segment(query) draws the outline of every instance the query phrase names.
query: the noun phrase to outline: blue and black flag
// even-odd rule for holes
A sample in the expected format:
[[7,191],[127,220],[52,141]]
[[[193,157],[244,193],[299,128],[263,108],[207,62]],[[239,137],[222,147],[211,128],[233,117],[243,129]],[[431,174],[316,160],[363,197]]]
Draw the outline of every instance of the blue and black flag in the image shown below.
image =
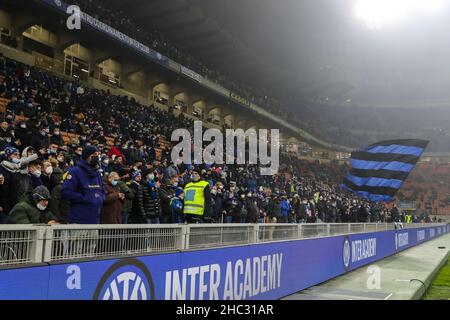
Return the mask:
[[342,188],[348,191],[353,192],[364,198],[368,199],[375,202],[388,202],[392,201],[395,194],[402,186],[404,182],[417,163],[430,141],[408,139],[410,140],[393,140],[380,142],[372,145],[361,151],[353,152],[351,158],[352,168],[342,184]]

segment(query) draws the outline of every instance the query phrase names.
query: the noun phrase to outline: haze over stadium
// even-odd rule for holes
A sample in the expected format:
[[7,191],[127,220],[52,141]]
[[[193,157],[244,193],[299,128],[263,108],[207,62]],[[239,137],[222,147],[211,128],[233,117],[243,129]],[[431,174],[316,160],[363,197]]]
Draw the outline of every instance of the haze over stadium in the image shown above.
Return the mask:
[[[450,58],[450,0],[227,0],[2,0],[0,7],[0,299],[161,300],[265,300],[346,299],[416,299],[425,296],[420,287],[392,285],[404,267],[402,255],[411,254],[418,261],[430,261],[411,271],[427,287],[448,256],[448,249],[437,253],[429,248],[449,243],[450,199]],[[347,279],[363,279],[362,266],[378,263],[385,276],[362,289]],[[262,306],[252,314],[270,314],[273,310]],[[368,272],[377,278],[381,272],[375,264]],[[196,310],[206,315],[214,311],[206,308]],[[391,272],[384,272],[384,265],[392,265]],[[5,279],[17,279],[14,287]],[[190,314],[184,306],[179,314]]]

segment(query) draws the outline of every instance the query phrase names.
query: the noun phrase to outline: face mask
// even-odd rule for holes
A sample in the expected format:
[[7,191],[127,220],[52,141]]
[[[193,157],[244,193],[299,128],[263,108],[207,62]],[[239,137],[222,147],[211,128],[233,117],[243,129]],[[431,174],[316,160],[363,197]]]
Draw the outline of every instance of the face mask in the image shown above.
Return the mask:
[[46,135],[46,132],[45,131],[41,131],[41,135],[44,136]]
[[99,166],[98,165],[100,161],[99,157],[92,157],[91,162],[90,160],[90,165],[93,167]]
[[63,162],[64,161],[62,157],[57,157],[57,161],[59,162]]
[[156,177],[152,174],[148,176],[147,180],[149,181],[153,181],[155,178]]
[[42,205],[39,203],[36,205],[39,210],[42,211],[46,210],[47,206],[43,205]]
[[47,175],[51,175],[53,172],[53,167],[49,166],[51,167],[47,167],[46,169],[46,173]]
[[12,158],[12,160],[11,161],[16,164],[19,164],[21,162],[20,159],[16,158]]
[[112,180],[111,183],[111,185],[115,187],[116,185],[117,187],[118,182],[116,180]]
[[39,170],[37,170],[32,173],[35,177],[39,178],[42,174],[43,173]]
[[56,154],[57,152],[57,150],[55,149],[50,149],[50,153],[52,154]]
[[54,134],[57,136],[59,136],[60,132],[59,131],[55,131]]
[[80,151],[75,151],[76,154],[80,156],[82,155],[82,152]]
[[110,164],[109,163],[109,160],[107,159],[102,162],[106,165]]
[[9,143],[11,142],[11,138],[6,138],[6,142]]
[[22,123],[21,128],[26,129],[26,125],[24,123],[23,125]]

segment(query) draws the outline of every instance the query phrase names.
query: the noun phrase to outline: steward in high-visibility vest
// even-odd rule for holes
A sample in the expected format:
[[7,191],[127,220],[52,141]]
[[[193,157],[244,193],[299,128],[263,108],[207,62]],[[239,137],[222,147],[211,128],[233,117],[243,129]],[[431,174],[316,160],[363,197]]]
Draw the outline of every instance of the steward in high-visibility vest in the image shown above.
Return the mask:
[[211,196],[210,185],[208,182],[201,180],[199,173],[196,169],[192,173],[192,178],[193,182],[188,183],[185,187],[184,192],[184,207],[183,212],[185,217],[185,221],[189,223],[199,221],[203,221],[203,217],[209,215],[211,204]]
[[412,215],[408,214],[405,216],[405,219],[407,224],[411,224],[412,222]]

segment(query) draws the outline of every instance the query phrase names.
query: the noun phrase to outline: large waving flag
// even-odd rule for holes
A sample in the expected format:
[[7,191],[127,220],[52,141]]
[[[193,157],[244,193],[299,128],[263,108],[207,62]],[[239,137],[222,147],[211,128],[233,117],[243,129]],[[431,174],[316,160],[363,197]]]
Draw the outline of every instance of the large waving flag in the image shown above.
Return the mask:
[[390,202],[398,190],[402,187],[404,182],[417,163],[430,141],[409,139],[407,140],[393,140],[380,142],[372,145],[361,151],[354,152],[351,157],[352,169],[345,179],[341,187],[346,190],[357,194],[362,197],[375,202]]

